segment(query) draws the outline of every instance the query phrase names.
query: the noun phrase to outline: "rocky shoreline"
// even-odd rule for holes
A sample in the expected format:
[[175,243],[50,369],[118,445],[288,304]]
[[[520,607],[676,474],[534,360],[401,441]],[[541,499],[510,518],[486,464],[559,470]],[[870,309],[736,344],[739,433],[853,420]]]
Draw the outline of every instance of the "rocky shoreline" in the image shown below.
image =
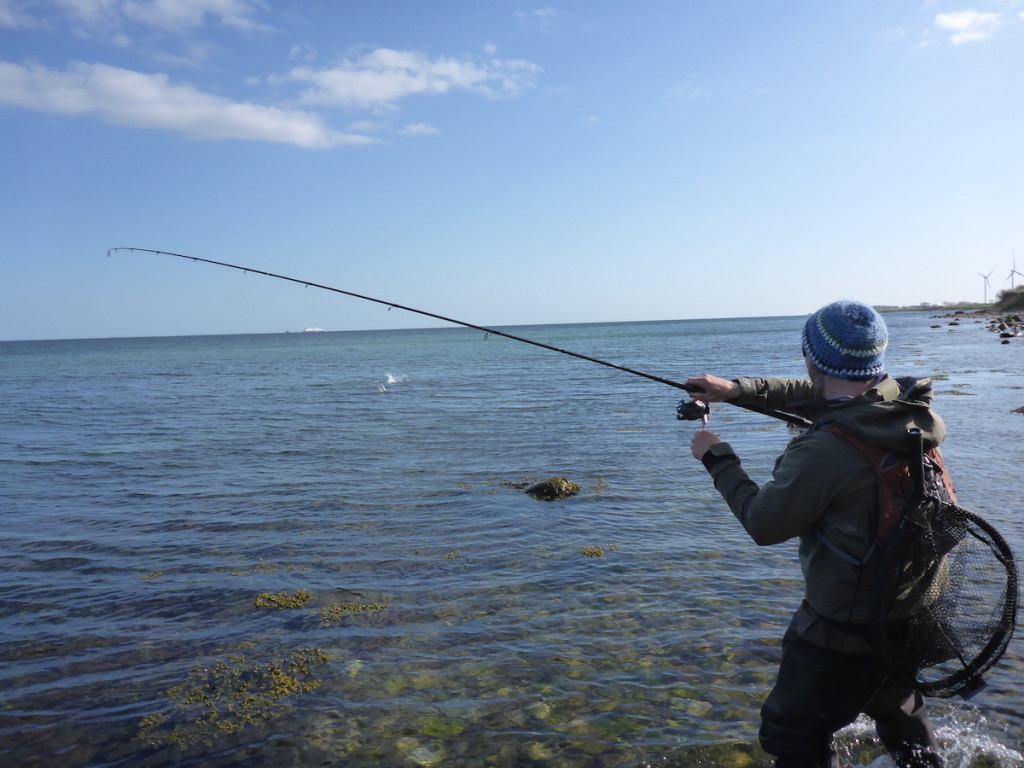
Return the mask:
[[[1002,344],[1010,344],[1012,339],[1024,338],[1024,316],[1017,312],[1001,312],[989,310],[966,311],[960,310],[942,315],[933,316],[933,319],[942,319],[947,320],[946,326],[955,326],[959,326],[962,322],[972,321],[976,323],[988,323],[987,330],[995,334]],[[1011,411],[1015,413],[1024,414],[1024,406]],[[931,328],[941,328],[945,326],[939,323]]]
[[[989,310],[978,310],[972,311],[958,310],[951,313],[933,316],[936,319],[946,319],[948,326],[958,326],[963,322],[972,320],[977,323],[988,322],[987,330],[996,334],[1003,344],[1010,344],[1012,339],[1019,338],[1024,338],[1024,316],[1016,312],[1001,312]],[[933,329],[943,327],[942,325],[932,325]]]

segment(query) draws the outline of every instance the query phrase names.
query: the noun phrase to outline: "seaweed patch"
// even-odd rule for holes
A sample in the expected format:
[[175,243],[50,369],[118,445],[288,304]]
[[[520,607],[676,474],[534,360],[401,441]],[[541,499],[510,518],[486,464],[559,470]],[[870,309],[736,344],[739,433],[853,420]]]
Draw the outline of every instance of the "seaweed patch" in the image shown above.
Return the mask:
[[321,685],[321,680],[313,676],[314,668],[328,661],[328,657],[321,649],[301,648],[284,657],[264,660],[243,654],[231,654],[209,667],[195,667],[186,680],[165,692],[172,705],[169,710],[143,718],[138,737],[152,747],[171,745],[184,749],[199,742],[212,746],[217,737],[239,733],[246,727],[281,715],[287,710],[286,699],[314,690]]
[[339,601],[335,601],[325,605],[319,609],[322,619],[323,624],[327,624],[336,623],[345,617],[361,613],[367,613],[383,611],[389,607],[389,603],[373,603],[371,604]]
[[260,593],[255,600],[255,606],[258,608],[270,608],[283,610],[302,607],[308,603],[313,599],[312,593],[305,589],[300,589],[293,592],[282,592],[278,593],[266,592]]
[[603,547],[599,545],[587,545],[581,548],[581,555],[588,557],[603,557],[606,551],[610,552],[618,549],[620,547],[616,544],[606,545]]

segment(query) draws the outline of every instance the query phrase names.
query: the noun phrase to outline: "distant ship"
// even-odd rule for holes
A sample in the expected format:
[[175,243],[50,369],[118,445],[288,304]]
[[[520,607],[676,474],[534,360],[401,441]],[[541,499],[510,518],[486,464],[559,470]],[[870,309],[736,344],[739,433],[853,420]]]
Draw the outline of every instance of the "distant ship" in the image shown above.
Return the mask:
[[317,327],[311,327],[309,328],[305,328],[303,332],[322,332],[325,330],[324,329]]

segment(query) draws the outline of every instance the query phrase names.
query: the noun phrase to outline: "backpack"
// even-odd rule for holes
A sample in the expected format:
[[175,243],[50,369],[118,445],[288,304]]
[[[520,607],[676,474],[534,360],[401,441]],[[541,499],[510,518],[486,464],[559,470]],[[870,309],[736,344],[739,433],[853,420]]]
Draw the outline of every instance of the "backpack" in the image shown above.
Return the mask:
[[[897,530],[908,524],[907,513],[913,505],[920,505],[925,495],[946,503],[957,504],[955,491],[938,447],[925,451],[920,447],[920,430],[908,430],[908,451],[899,451],[871,445],[833,422],[819,427],[819,431],[829,432],[855,447],[865,456],[875,473],[877,489],[875,529],[872,543],[863,559],[859,561],[829,542],[819,530],[818,539],[844,560],[862,566],[880,549],[888,544]],[[919,466],[913,455],[919,453],[921,457]]]
[[[950,587],[961,567],[951,564],[950,555],[970,530],[959,510],[951,480],[938,448],[923,451],[920,429],[908,429],[908,450],[904,452],[872,446],[833,423],[820,427],[856,447],[868,459],[876,475],[878,498],[873,542],[860,562],[827,541],[819,531],[819,539],[843,559],[858,566],[869,590],[870,615],[865,637],[886,664],[913,676],[925,692],[942,696],[977,689],[982,683],[978,672],[954,667],[954,674],[946,676],[951,666],[964,660],[964,647],[976,641],[954,624],[961,594]],[[940,678],[942,685],[932,684]]]

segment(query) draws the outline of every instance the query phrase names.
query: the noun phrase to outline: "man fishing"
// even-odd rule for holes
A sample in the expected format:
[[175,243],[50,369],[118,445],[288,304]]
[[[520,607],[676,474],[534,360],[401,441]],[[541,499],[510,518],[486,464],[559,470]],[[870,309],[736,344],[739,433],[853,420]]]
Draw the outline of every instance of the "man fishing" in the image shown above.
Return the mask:
[[802,346],[809,379],[747,378],[728,380],[707,374],[687,380],[694,400],[781,409],[813,419],[812,427],[791,441],[776,463],[772,479],[759,487],[748,476],[731,446],[709,430],[697,431],[691,442],[692,455],[703,463],[731,510],[757,545],[773,545],[797,537],[806,593],[785,634],[777,681],[761,710],[760,742],[781,768],[837,766],[832,735],[864,713],[875,720],[877,734],[900,768],[941,768],[943,763],[919,687],[908,673],[890,669],[871,642],[871,573],[881,558],[870,558],[877,528],[878,488],[874,467],[854,445],[823,426],[832,425],[870,445],[903,450],[908,428],[921,429],[926,450],[939,444],[945,436],[944,422],[930,409],[931,387],[920,385],[901,399],[901,384],[884,372],[884,355],[889,336],[884,321],[869,305],[839,300],[816,311],[803,325]]

